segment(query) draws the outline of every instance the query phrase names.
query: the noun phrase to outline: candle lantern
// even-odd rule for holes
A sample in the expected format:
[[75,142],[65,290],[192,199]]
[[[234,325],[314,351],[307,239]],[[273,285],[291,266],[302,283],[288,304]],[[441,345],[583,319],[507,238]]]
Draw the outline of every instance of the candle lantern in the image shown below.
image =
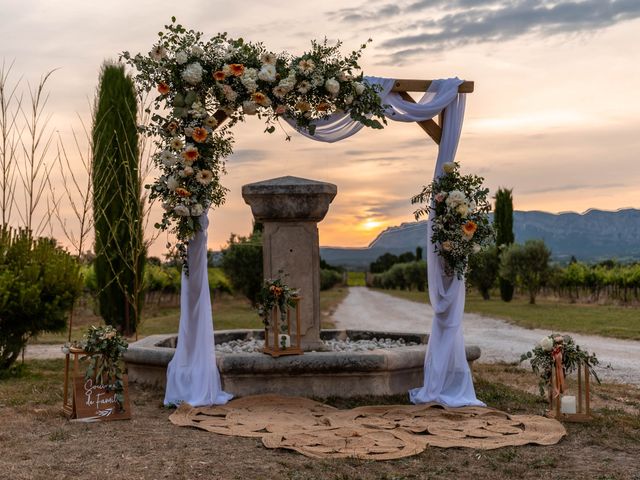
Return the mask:
[[[300,329],[301,331],[300,311],[299,304],[302,297],[293,297],[294,307],[284,304],[285,312],[281,311],[278,305],[274,306],[270,314],[270,321],[265,323],[264,342],[263,352],[274,357],[278,357],[284,355],[289,355],[302,354]],[[292,319],[292,308],[295,310],[295,319]]]
[[590,404],[590,371],[589,366],[584,360],[577,363],[577,378],[574,383],[573,375],[568,375],[567,380],[571,381],[571,389],[568,381],[564,389],[558,387],[563,382],[559,382],[557,376],[556,371],[552,368],[550,381],[548,387],[549,392],[548,397],[549,409],[547,416],[558,420],[572,422],[584,422],[592,419]]

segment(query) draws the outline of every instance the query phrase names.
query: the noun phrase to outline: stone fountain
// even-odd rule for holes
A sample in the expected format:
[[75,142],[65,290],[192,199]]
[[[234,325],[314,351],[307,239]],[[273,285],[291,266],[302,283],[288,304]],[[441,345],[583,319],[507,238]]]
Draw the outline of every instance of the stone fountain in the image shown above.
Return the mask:
[[[245,185],[242,189],[243,200],[250,206],[255,219],[264,225],[263,240],[264,279],[286,276],[285,283],[301,290],[301,343],[305,354],[276,358],[260,353],[217,353],[216,359],[225,390],[237,396],[265,393],[322,397],[347,397],[365,395],[387,395],[403,393],[423,383],[423,365],[428,335],[419,333],[374,332],[347,330],[321,330],[319,301],[320,261],[317,223],[323,220],[331,202],[337,194],[337,187],[333,184],[288,176]],[[178,335],[152,335],[130,345],[125,357],[128,368],[129,381],[164,386],[166,377],[166,367],[174,353]],[[353,341],[378,338],[404,342],[405,346],[359,351],[329,351],[326,341],[348,339]],[[215,332],[216,343],[247,341],[264,338],[263,330],[228,330]],[[467,359],[470,363],[480,357],[480,348],[469,345],[466,349]]]

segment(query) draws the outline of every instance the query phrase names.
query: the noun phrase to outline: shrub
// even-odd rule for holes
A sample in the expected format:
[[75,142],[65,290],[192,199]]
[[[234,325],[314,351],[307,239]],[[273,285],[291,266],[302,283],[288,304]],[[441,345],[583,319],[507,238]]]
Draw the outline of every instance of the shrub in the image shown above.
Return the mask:
[[320,269],[320,290],[327,290],[343,282],[343,275],[339,272],[335,270],[327,269]]
[[54,240],[42,238],[34,239],[27,230],[14,231],[5,227],[0,230],[0,371],[8,369],[16,360],[30,338],[46,331],[63,331],[67,324],[67,316],[81,290],[81,283],[77,261],[63,249],[57,246]]
[[231,283],[234,291],[243,293],[250,301],[253,305],[257,304],[259,292],[261,291],[263,280],[263,269],[262,236],[261,232],[256,229],[249,237],[239,237],[234,234],[232,234],[227,246],[223,251],[221,266],[222,270]]

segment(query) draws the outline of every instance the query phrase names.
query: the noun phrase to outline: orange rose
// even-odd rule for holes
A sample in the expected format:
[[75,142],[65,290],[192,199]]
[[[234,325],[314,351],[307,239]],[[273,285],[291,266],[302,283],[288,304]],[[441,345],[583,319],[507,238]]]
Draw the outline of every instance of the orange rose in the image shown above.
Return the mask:
[[473,236],[477,229],[477,224],[469,219],[462,227],[463,232],[465,236],[469,237]]
[[320,102],[316,107],[316,111],[323,112],[327,111],[330,107],[331,106],[329,103],[325,102]]
[[185,188],[179,187],[175,189],[175,192],[178,196],[183,197],[190,197],[191,195],[191,193],[187,190]]
[[226,74],[222,71],[217,71],[212,74],[214,79],[217,81],[222,81],[226,78]]
[[168,84],[164,82],[160,82],[157,87],[158,92],[163,95],[165,95],[170,92],[170,88]]
[[208,135],[208,134],[207,130],[201,127],[196,127],[193,132],[192,134],[192,138],[197,142],[201,143],[205,141]]
[[242,64],[230,64],[229,67],[232,74],[237,77],[243,75],[243,74],[245,70],[245,66]]
[[260,105],[263,105],[268,102],[268,98],[267,97],[264,93],[260,92],[256,92],[252,94],[252,100],[256,103]]

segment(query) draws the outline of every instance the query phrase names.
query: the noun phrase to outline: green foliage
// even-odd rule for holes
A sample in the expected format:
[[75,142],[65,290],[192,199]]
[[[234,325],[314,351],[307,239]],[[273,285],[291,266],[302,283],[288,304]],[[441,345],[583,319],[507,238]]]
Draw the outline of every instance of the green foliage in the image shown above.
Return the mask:
[[405,263],[396,263],[388,270],[380,274],[374,274],[372,282],[372,286],[378,288],[390,289],[411,290],[425,291],[427,284],[426,261],[414,261]]
[[121,358],[129,346],[115,328],[111,326],[100,327],[90,326],[79,346],[86,354],[81,360],[89,362],[85,374],[85,379],[93,379],[96,385],[104,385],[107,391],[114,391],[121,411],[124,404],[124,391],[123,370],[121,364]]
[[124,66],[105,64],[101,72],[92,132],[93,152],[93,203],[95,234],[95,268],[98,291],[99,312],[107,324],[116,326],[124,335],[135,333],[142,307],[142,292],[145,261],[145,249],[142,233],[142,212],[138,171],[138,137],[136,119],[137,105],[135,89],[131,78],[125,75]]
[[500,270],[500,275],[514,283],[518,283],[529,292],[529,302],[535,305],[535,298],[548,277],[550,271],[549,264],[551,253],[542,240],[528,240],[524,245],[516,244],[512,244],[504,250],[501,257]]
[[223,251],[221,266],[222,270],[230,282],[235,292],[239,292],[246,296],[251,302],[255,306],[259,300],[258,296],[262,286],[263,272],[262,234],[258,231],[254,231],[249,237],[240,237],[232,234],[226,248]]
[[469,269],[466,276],[469,284],[477,288],[484,299],[489,301],[490,297],[490,290],[495,284],[499,269],[499,260],[496,246],[491,246],[471,255],[469,259]]
[[412,252],[405,252],[398,256],[390,253],[386,253],[377,258],[375,261],[370,264],[369,271],[372,273],[382,273],[390,269],[394,265],[398,263],[407,263],[416,260],[416,258]]
[[[501,254],[501,249],[513,243],[515,239],[513,231],[513,208],[512,189],[499,188],[495,196],[494,227],[496,234],[496,244],[498,247],[498,254]],[[500,292],[502,300],[508,302],[512,300],[514,292],[514,287],[513,283],[503,277],[499,277]]]
[[27,230],[15,231],[4,226],[0,231],[0,371],[10,368],[30,338],[42,332],[55,332],[64,330],[67,324],[67,316],[80,292],[81,286],[77,261],[63,249],[57,246],[54,240],[44,238],[34,239]]
[[299,295],[298,290],[290,287],[279,278],[264,281],[258,294],[258,300],[256,307],[259,315],[262,319],[266,329],[271,325],[272,316],[277,308],[279,315],[279,331],[284,334],[287,328],[286,319],[288,307],[296,307],[296,300]]
[[329,269],[320,269],[320,290],[328,290],[333,287],[337,285],[342,283],[343,279],[343,274],[335,270]]

